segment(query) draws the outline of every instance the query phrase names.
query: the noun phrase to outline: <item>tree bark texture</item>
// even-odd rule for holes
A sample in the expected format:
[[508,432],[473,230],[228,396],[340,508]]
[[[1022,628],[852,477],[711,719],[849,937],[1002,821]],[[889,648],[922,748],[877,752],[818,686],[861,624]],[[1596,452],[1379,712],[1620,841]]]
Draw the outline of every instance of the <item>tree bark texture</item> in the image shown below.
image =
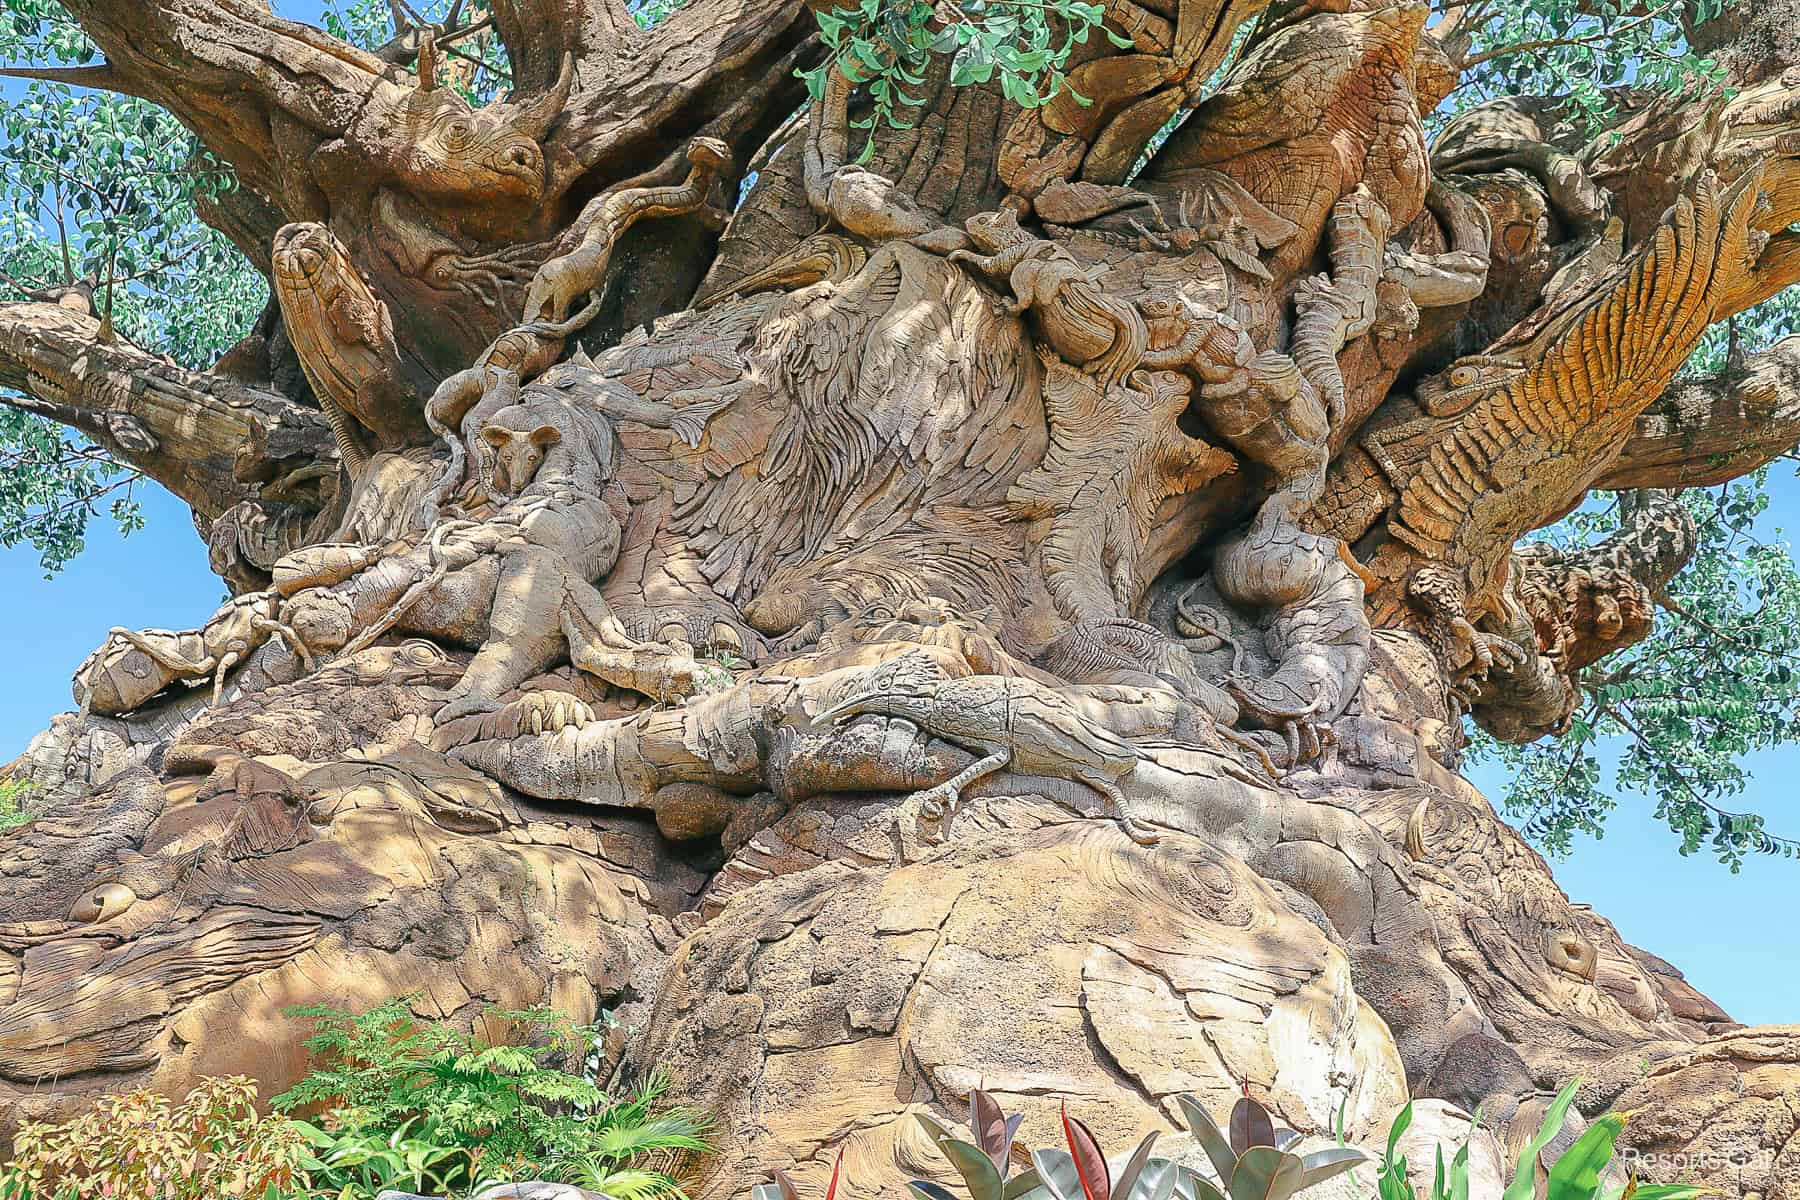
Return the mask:
[[[1730,1195],[1792,1195],[1793,1110],[1768,1107],[1800,1086],[1792,1039],[1742,1032],[1672,969],[1562,894],[1544,863],[1456,773],[1464,717],[1520,742],[1564,728],[1585,667],[1648,633],[1656,595],[1693,552],[1695,530],[1666,490],[1722,481],[1789,451],[1800,433],[1792,339],[1709,380],[1677,377],[1704,331],[1793,282],[1800,106],[1778,30],[1735,16],[1703,34],[1746,48],[1731,100],[1646,103],[1585,147],[1553,143],[1547,102],[1519,97],[1471,110],[1428,145],[1422,120],[1456,82],[1456,55],[1421,6],[1200,0],[1108,7],[1133,44],[1090,39],[1069,70],[1083,96],[1028,110],[931,67],[909,129],[883,130],[858,162],[865,96],[837,65],[811,99],[793,72],[825,60],[804,7],[761,0],[696,0],[648,32],[603,0],[495,3],[518,90],[480,110],[436,82],[433,38],[400,66],[240,0],[67,0],[103,51],[110,85],[169,106],[244,182],[207,213],[271,279],[278,329],[205,376],[100,338],[91,316],[45,304],[0,306],[0,380],[189,501],[234,599],[187,630],[114,631],[75,674],[76,704],[16,765],[54,805],[0,849],[0,1108],[11,1120],[66,1111],[101,1089],[247,1068],[276,1091],[300,1072],[280,1007],[415,992],[420,1011],[468,1020],[487,1002],[627,1014],[617,1069],[673,1068],[679,1097],[720,1117],[705,1196],[741,1195],[773,1168],[819,1174],[840,1147],[853,1194],[945,1170],[908,1114],[961,1118],[974,1085],[1016,1099],[1042,1142],[1063,1099],[1109,1143],[1169,1125],[1183,1091],[1221,1108],[1245,1084],[1298,1130],[1376,1137],[1408,1095],[1481,1110],[1516,1153],[1553,1083],[1580,1072],[1586,1116],[1704,1077],[1733,1130],[1634,1122],[1632,1146],[1769,1149],[1767,1170],[1702,1176]],[[1641,489],[1613,538],[1561,553],[1528,542],[1597,487]],[[1187,120],[1133,172],[1154,134],[1181,109]],[[1236,30],[1258,25],[1214,90]]]

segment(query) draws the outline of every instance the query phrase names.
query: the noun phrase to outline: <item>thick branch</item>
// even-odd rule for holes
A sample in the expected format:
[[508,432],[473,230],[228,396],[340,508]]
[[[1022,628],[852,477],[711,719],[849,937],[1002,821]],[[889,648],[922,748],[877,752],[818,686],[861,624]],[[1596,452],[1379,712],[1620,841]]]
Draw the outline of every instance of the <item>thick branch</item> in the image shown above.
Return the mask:
[[1788,337],[1742,366],[1729,369],[1709,378],[1677,381],[1642,415],[1616,464],[1597,486],[1610,489],[1713,486],[1745,474],[1800,445],[1800,335]]
[[[812,38],[813,22],[807,7],[782,0],[694,0],[636,41],[630,54],[593,54],[577,63],[580,86],[550,142],[584,170],[605,162],[614,181],[671,182],[685,172],[684,149],[693,136],[711,136],[727,142],[737,162],[747,162],[765,138],[805,103],[805,87],[794,75],[795,53]],[[665,178],[640,181],[636,176],[657,171]]]
[[207,520],[256,492],[254,486],[238,481],[256,474],[246,455],[264,452],[271,458],[325,458],[331,454],[332,437],[320,414],[270,392],[245,387],[227,379],[183,369],[125,342],[99,343],[99,320],[86,313],[52,303],[0,304],[0,387],[21,394],[8,402],[77,429],[114,456],[166,487]]
[[495,0],[490,6],[498,32],[509,53],[515,87],[524,91],[541,91],[549,88],[557,76],[565,53],[574,55],[577,61],[628,58],[643,34],[620,0]]

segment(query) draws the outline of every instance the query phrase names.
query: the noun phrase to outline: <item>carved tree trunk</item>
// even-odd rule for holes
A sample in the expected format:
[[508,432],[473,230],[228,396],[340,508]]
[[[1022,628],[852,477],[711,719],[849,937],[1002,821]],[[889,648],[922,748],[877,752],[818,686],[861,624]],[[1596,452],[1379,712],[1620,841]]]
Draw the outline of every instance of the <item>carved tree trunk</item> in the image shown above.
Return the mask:
[[[721,1117],[706,1195],[742,1194],[771,1168],[817,1171],[843,1146],[852,1192],[890,1191],[899,1172],[943,1172],[906,1113],[962,1117],[972,1085],[1018,1097],[1040,1142],[1062,1098],[1110,1142],[1171,1123],[1179,1092],[1222,1105],[1245,1083],[1297,1129],[1375,1135],[1409,1095],[1439,1097],[1525,1130],[1547,1084],[1584,1073],[1583,1113],[1605,1111],[1654,1059],[1671,1080],[1700,1074],[1727,1015],[1556,887],[1545,864],[1455,772],[1464,716],[1517,740],[1555,734],[1576,702],[1576,671],[1648,632],[1651,596],[1692,553],[1693,531],[1665,497],[1648,497],[1614,540],[1568,555],[1518,545],[1597,488],[1673,489],[1745,473],[1800,439],[1789,342],[1718,380],[1671,381],[1706,328],[1793,282],[1800,171],[1782,34],[1748,18],[1740,91],[1721,111],[1659,103],[1585,149],[1552,146],[1531,102],[1485,105],[1427,145],[1421,120],[1454,84],[1454,59],[1415,6],[1134,5],[1129,50],[1092,38],[1070,78],[1094,102],[1020,110],[995,86],[952,87],[943,63],[925,75],[915,122],[849,163],[859,91],[835,68],[813,101],[793,73],[823,59],[804,7],[761,0],[695,0],[650,32],[606,0],[494,3],[519,91],[478,112],[436,81],[431,38],[401,67],[240,0],[65,0],[105,53],[108,84],[169,106],[246,184],[208,214],[272,280],[282,327],[210,377],[176,372],[64,308],[0,306],[0,380],[188,500],[235,599],[191,630],[113,634],[76,673],[77,704],[16,764],[54,797],[49,814],[0,843],[0,1131],[113,1087],[248,1069],[276,1091],[300,1071],[280,1007],[417,992],[420,1009],[469,1019],[486,1002],[625,1008],[642,1031],[617,1067],[672,1066],[681,1097]],[[1717,1053],[1793,1075],[1792,1042],[1738,1035]],[[1791,1168],[1705,1179],[1732,1194],[1792,1195]],[[1216,92],[1202,91],[1245,21],[1258,29]],[[1169,115],[1194,110],[1134,178],[1130,169]],[[1641,1143],[1668,1151],[1700,1135],[1659,1125]],[[1744,1115],[1785,1148],[1794,1122]]]

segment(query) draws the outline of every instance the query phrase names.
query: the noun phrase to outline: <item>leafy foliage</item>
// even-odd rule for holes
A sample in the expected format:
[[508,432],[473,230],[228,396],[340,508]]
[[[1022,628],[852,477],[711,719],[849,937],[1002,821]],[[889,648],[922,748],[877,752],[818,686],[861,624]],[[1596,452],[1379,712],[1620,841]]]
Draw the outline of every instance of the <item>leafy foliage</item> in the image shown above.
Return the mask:
[[63,1125],[24,1123],[15,1138],[14,1159],[0,1174],[0,1195],[7,1200],[55,1200],[99,1195],[114,1200],[213,1200],[220,1196],[259,1196],[284,1194],[302,1180],[300,1131],[289,1121],[256,1113],[256,1082],[244,1077],[204,1080],[180,1103],[142,1089],[103,1099],[90,1111]]
[[[1158,1133],[1149,1133],[1129,1155],[1110,1163],[1092,1132],[1063,1107],[1062,1122],[1067,1149],[1049,1148],[1029,1153],[1030,1168],[1008,1179],[1015,1157],[1025,1157],[1015,1140],[1022,1117],[1007,1117],[991,1096],[979,1088],[971,1094],[971,1140],[961,1139],[927,1116],[916,1117],[928,1136],[962,1177],[971,1200],[1213,1200],[1254,1195],[1265,1200],[1284,1200],[1371,1160],[1364,1151],[1341,1146],[1301,1157],[1284,1149],[1300,1138],[1293,1130],[1277,1129],[1267,1109],[1247,1095],[1237,1102],[1223,1131],[1193,1095],[1177,1096],[1177,1102],[1192,1133],[1212,1163],[1224,1190],[1187,1166],[1151,1155]],[[917,1200],[953,1200],[953,1194],[931,1181],[915,1180],[908,1187]],[[784,1179],[783,1200],[794,1200]],[[778,1200],[774,1196],[759,1195],[756,1200]]]
[[64,427],[19,409],[0,408],[0,546],[9,548],[26,542],[39,552],[41,566],[49,578],[84,548],[87,523],[104,507],[123,534],[136,531],[144,524],[134,493],[141,476]]
[[422,26],[432,27],[441,56],[440,81],[448,83],[476,105],[487,103],[511,86],[511,67],[504,46],[492,30],[490,6],[483,0],[423,0],[398,6],[387,0],[328,0],[321,17],[325,31],[344,41],[368,49],[378,49]]
[[[1707,846],[1735,870],[1749,852],[1797,854],[1800,844],[1768,833],[1761,815],[1737,811],[1728,801],[1748,784],[1747,755],[1790,741],[1800,729],[1800,699],[1791,679],[1800,637],[1794,618],[1800,599],[1800,579],[1790,549],[1768,537],[1769,472],[1765,470],[1726,486],[1686,497],[1702,536],[1696,558],[1669,589],[1670,606],[1646,641],[1589,669],[1586,700],[1568,733],[1555,741],[1518,748],[1476,735],[1472,758],[1498,762],[1513,775],[1504,806],[1547,853],[1566,856],[1580,835],[1599,836],[1619,794],[1645,794],[1676,835],[1683,855]],[[1690,53],[1681,25],[1718,15],[1721,0],[1659,0],[1648,5],[1535,0],[1516,3],[1476,2],[1459,18],[1471,35],[1464,86],[1440,109],[1441,118],[1502,94],[1561,96],[1578,132],[1591,136],[1611,117],[1621,88],[1665,92],[1714,86],[1720,77],[1717,65]],[[1800,327],[1800,298],[1787,292],[1710,330],[1685,369],[1708,374]],[[1596,492],[1588,505],[1545,534],[1566,545],[1595,539],[1617,525],[1608,497]]]
[[[814,9],[822,40],[831,52],[828,61],[804,75],[815,98],[822,92],[828,71],[839,69],[854,83],[866,85],[873,111],[852,125],[871,130],[870,150],[875,130],[884,125],[909,127],[904,110],[927,103],[908,90],[925,82],[924,72],[933,54],[950,56],[952,85],[984,84],[998,77],[1004,96],[1024,108],[1040,107],[1068,85],[1063,70],[1075,48],[1097,32],[1123,48],[1132,42],[1105,25],[1105,7],[1085,0],[973,0],[942,10],[923,0],[858,0],[857,4]],[[1081,104],[1089,102],[1071,90]]]
[[[0,302],[21,300],[78,285],[122,336],[170,355],[183,365],[204,369],[240,336],[268,300],[264,282],[226,238],[199,222],[195,203],[237,186],[229,171],[201,151],[192,135],[161,108],[138,99],[77,91],[63,84],[37,83],[0,95],[0,142],[8,167],[0,176]],[[11,408],[0,411],[0,547],[31,543],[49,574],[82,550],[88,521],[105,511],[126,534],[142,526],[134,490],[139,476],[90,443],[37,415]],[[81,67],[97,60],[97,50],[59,5],[47,0],[9,0],[0,14],[0,60]]]
[[0,833],[25,824],[32,819],[32,814],[26,809],[24,799],[31,789],[29,783],[11,778],[0,778]]
[[[1771,478],[1786,466],[1772,466],[1718,488],[1691,491],[1683,498],[1695,518],[1700,540],[1694,559],[1671,584],[1651,634],[1636,646],[1603,659],[1583,674],[1584,698],[1569,732],[1558,739],[1522,747],[1498,744],[1481,735],[1471,742],[1473,760],[1498,762],[1513,776],[1504,804],[1534,841],[1552,855],[1567,855],[1580,835],[1599,836],[1619,793],[1648,795],[1657,814],[1679,837],[1683,855],[1707,847],[1736,870],[1749,852],[1800,856],[1800,842],[1770,833],[1761,814],[1739,811],[1731,801],[1750,784],[1749,756],[1800,739],[1800,567],[1770,517]],[[1732,355],[1755,352],[1800,327],[1800,298],[1786,293],[1712,331],[1688,367],[1695,374],[1718,371]],[[1542,535],[1565,545],[1590,541],[1617,527],[1617,513],[1606,493],[1595,493],[1588,505]]]
[[673,1174],[643,1164],[705,1149],[702,1121],[687,1111],[659,1108],[668,1081],[658,1078],[633,1096],[615,1101],[587,1078],[555,1064],[585,1062],[594,1031],[570,1027],[550,1010],[490,1011],[486,1020],[533,1044],[491,1043],[442,1023],[417,1022],[403,997],[358,1015],[320,1004],[293,1010],[291,1015],[314,1020],[314,1032],[304,1043],[315,1059],[309,1076],[272,1103],[283,1112],[325,1108],[329,1116],[299,1126],[315,1150],[306,1165],[318,1183],[359,1196],[387,1189],[434,1192],[468,1189],[481,1180],[535,1178],[570,1182],[624,1200],[682,1194]]
[[[146,101],[40,82],[0,95],[0,151],[8,165],[0,177],[0,302],[15,301],[78,284],[92,293],[96,311],[109,316],[119,335],[195,369],[205,369],[243,335],[268,302],[267,283],[226,237],[201,222],[196,205],[239,186],[232,174],[165,110]],[[30,411],[0,407],[0,547],[31,544],[50,575],[83,550],[89,521],[104,514],[127,535],[143,526],[135,488],[142,477],[82,437]],[[0,63],[87,67],[99,61],[98,50],[56,0],[8,0],[0,9]],[[503,46],[484,29],[443,44],[446,78],[478,104],[492,98],[511,83]],[[326,8],[326,30],[363,47],[378,47],[395,36],[394,9],[386,0],[345,0]],[[485,5],[457,0],[433,0],[410,6],[417,19],[465,28],[485,21]]]
[[[1549,1168],[1545,1200],[1646,1200],[1693,1200],[1710,1190],[1689,1185],[1639,1185],[1635,1179],[1600,1195],[1600,1176],[1610,1162],[1627,1116],[1614,1113],[1599,1117]],[[1570,1081],[1548,1108],[1538,1130],[1527,1140],[1501,1200],[1533,1200],[1536,1194],[1536,1173],[1539,1157],[1561,1131],[1581,1080]],[[1413,1118],[1412,1104],[1408,1103],[1392,1121],[1378,1181],[1378,1200],[1418,1200],[1409,1178],[1407,1161],[1396,1149]],[[1442,1147],[1438,1147],[1430,1200],[1468,1200],[1470,1142],[1465,1142],[1446,1168]],[[1470,1131],[1480,1127],[1478,1113]]]
[[1623,0],[1477,0],[1457,14],[1456,29],[1467,36],[1463,82],[1440,115],[1448,116],[1497,97],[1513,95],[1560,97],[1572,128],[1582,137],[1596,136],[1616,113],[1621,89],[1669,93],[1720,85],[1725,73],[1719,63],[1692,53],[1683,34],[1683,20],[1696,23],[1718,16],[1724,0],[1652,0],[1647,4]]

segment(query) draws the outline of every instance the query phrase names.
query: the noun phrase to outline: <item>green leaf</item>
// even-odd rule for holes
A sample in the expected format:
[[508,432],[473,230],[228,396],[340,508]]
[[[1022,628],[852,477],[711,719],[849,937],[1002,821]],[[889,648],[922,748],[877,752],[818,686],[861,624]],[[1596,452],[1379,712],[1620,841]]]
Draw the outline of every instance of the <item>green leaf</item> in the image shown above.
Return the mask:
[[1538,1158],[1543,1150],[1559,1133],[1565,1121],[1567,1111],[1582,1081],[1578,1078],[1571,1081],[1558,1095],[1546,1112],[1540,1128],[1527,1143],[1519,1158],[1513,1179],[1503,1193],[1502,1200],[1533,1200],[1535,1192],[1535,1170]]
[[1045,1188],[1044,1181],[1037,1168],[1033,1166],[1007,1178],[1002,1194],[1003,1200],[1016,1200],[1036,1190]]
[[1359,1148],[1349,1147],[1340,1147],[1322,1150],[1305,1155],[1301,1159],[1303,1174],[1302,1188],[1310,1188],[1357,1166],[1375,1163],[1374,1156]]
[[1043,1184],[1056,1200],[1083,1200],[1084,1195],[1079,1174],[1075,1166],[1072,1156],[1065,1150],[1051,1148],[1031,1152],[1034,1167]]
[[1068,1115],[1066,1100],[1062,1105],[1061,1119],[1072,1162],[1075,1168],[1082,1192],[1087,1200],[1110,1200],[1111,1180],[1107,1162],[1097,1140],[1085,1124]]
[[1178,1172],[1176,1194],[1184,1200],[1228,1200],[1213,1184],[1189,1169],[1181,1168]]
[[1236,1165],[1236,1157],[1227,1138],[1193,1094],[1184,1093],[1177,1096],[1177,1104],[1191,1132],[1206,1153],[1221,1181],[1229,1182]]
[[907,1184],[908,1191],[918,1200],[957,1200],[955,1194],[934,1182],[922,1180],[914,1180]]
[[1120,1200],[1129,1200],[1150,1157],[1150,1153],[1159,1135],[1157,1131],[1152,1131],[1141,1141],[1123,1167],[1113,1175],[1112,1193]]
[[1230,1200],[1285,1200],[1303,1187],[1304,1172],[1299,1158],[1267,1146],[1251,1146],[1239,1156],[1228,1186]]
[[1234,1152],[1241,1156],[1247,1150],[1254,1147],[1271,1147],[1275,1144],[1273,1120],[1265,1107],[1247,1095],[1237,1100],[1230,1115],[1229,1122],[1230,1143]]
[[1547,1200],[1591,1200],[1598,1190],[1600,1174],[1613,1157],[1616,1140],[1625,1125],[1625,1116],[1613,1112],[1599,1118],[1558,1158],[1549,1170]]
[[971,1143],[952,1138],[944,1138],[937,1143],[938,1148],[957,1170],[964,1180],[972,1200],[1003,1200],[1003,1178],[994,1161],[982,1148]]

